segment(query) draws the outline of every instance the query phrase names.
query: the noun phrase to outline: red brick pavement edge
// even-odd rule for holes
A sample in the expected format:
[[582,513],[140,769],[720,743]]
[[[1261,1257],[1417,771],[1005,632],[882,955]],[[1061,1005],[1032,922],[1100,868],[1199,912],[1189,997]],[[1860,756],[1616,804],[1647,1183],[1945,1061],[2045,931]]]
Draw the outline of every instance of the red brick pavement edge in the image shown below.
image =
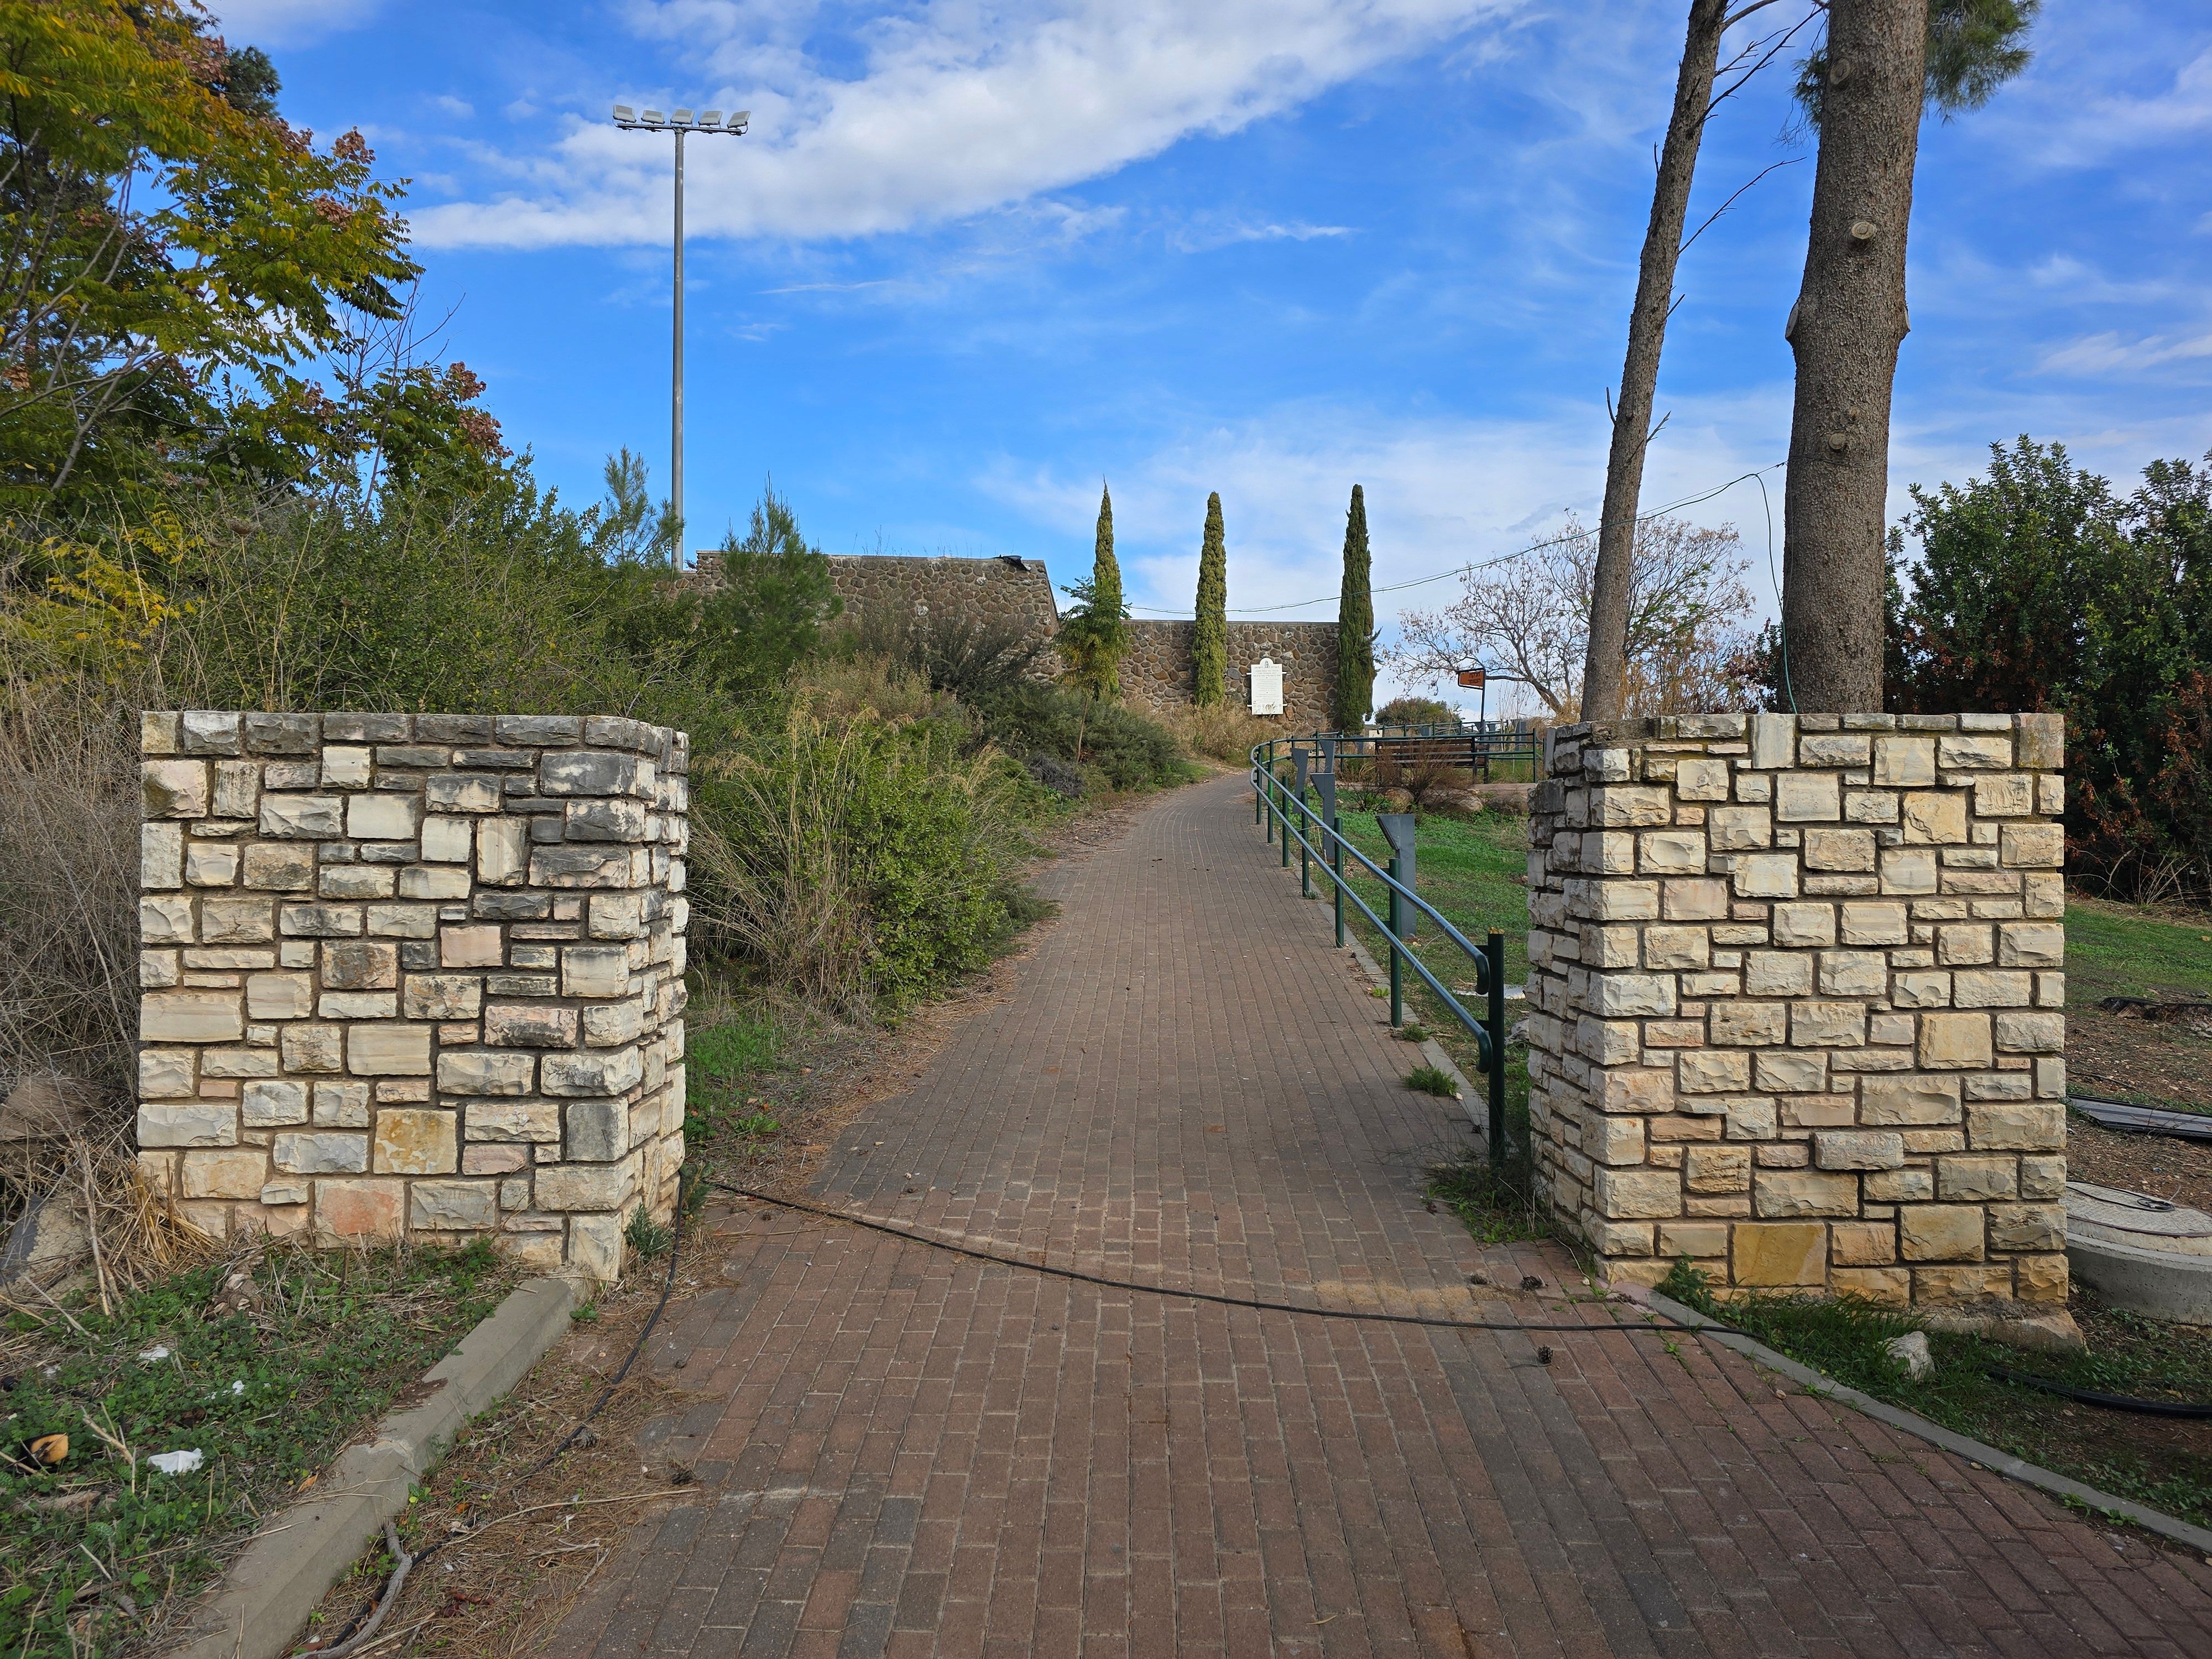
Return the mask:
[[[652,1432],[696,1469],[699,1501],[642,1526],[552,1642],[554,1655],[2212,1655],[2212,1569],[2084,1522],[2039,1496],[1811,1396],[1695,1338],[1443,1330],[1237,1309],[1060,1281],[755,1204],[716,1217],[731,1283],[678,1306],[653,1364],[694,1402]],[[1127,836],[1048,872],[1063,914],[1020,969],[1013,995],[967,1023],[906,1094],[875,1104],[837,1140],[817,1186],[829,1203],[1097,1272],[1359,1308],[1553,1321],[1606,1318],[1559,1297],[1572,1267],[1553,1249],[1482,1248],[1419,1198],[1422,1168],[1468,1144],[1460,1109],[1401,1087],[1408,1054],[1255,833],[1238,777],[1178,791],[1138,816]],[[1470,1274],[1545,1279],[1533,1296],[1468,1284]]]

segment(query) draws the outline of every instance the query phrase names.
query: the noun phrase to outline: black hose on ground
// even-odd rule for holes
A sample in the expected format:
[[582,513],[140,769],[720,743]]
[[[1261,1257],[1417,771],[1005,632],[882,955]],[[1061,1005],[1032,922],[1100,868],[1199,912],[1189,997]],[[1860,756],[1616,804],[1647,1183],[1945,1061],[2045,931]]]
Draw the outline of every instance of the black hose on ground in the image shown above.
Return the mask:
[[2189,1419],[2212,1419],[2212,1403],[2148,1400],[2081,1389],[2049,1378],[1996,1365],[1985,1366],[1985,1374],[1996,1380],[2028,1387],[2102,1408],[2145,1415]]

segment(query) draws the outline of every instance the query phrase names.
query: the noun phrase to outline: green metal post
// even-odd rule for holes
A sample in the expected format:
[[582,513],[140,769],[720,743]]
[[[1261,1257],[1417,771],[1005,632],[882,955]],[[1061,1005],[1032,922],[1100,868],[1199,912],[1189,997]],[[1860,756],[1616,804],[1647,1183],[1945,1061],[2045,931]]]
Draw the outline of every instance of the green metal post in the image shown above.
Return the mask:
[[1329,850],[1332,871],[1335,878],[1333,884],[1335,936],[1335,946],[1340,950],[1346,943],[1344,914],[1344,896],[1342,875],[1342,854],[1340,843],[1336,838],[1340,823],[1333,815],[1329,821],[1329,828],[1332,833]]
[[[1291,837],[1291,817],[1286,805],[1278,809],[1280,818],[1281,842],[1280,858],[1281,867],[1287,871],[1290,863],[1289,843]],[[1282,788],[1279,779],[1276,787]]]
[[[1299,858],[1302,899],[1311,897],[1309,859],[1309,848],[1305,839],[1302,835]],[[1302,809],[1305,805],[1302,798],[1298,803]],[[1302,820],[1305,819],[1305,815],[1302,811],[1299,815]]]
[[1395,884],[1399,869],[1397,858],[1389,860],[1388,870],[1393,884],[1389,890],[1387,919],[1391,939],[1387,942],[1389,951],[1389,975],[1390,1026],[1395,1030],[1403,1024],[1403,998],[1401,948],[1398,942],[1401,932],[1401,897]]
[[1500,929],[1490,929],[1485,950],[1487,985],[1486,1025],[1490,1039],[1491,1056],[1486,1081],[1490,1155],[1493,1164],[1502,1164],[1506,1161],[1505,1127],[1505,1057],[1504,936]]

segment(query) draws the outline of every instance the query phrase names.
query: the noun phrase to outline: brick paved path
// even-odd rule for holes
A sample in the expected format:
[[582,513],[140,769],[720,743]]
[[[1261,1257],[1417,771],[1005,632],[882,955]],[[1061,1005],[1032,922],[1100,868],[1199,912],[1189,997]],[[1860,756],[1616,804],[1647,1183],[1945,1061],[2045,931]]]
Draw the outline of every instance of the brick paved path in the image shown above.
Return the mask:
[[[641,1528],[555,1639],[556,1655],[2212,1655],[2212,1570],[2084,1524],[2037,1495],[1792,1391],[1711,1346],[1643,1336],[1465,1333],[1239,1310],[1076,1285],[750,1205],[720,1221],[732,1283],[679,1306],[658,1368],[696,1401],[668,1430],[670,1451],[696,1462],[698,1500]],[[1240,780],[1228,777],[1164,799],[1120,842],[1055,866],[1048,883],[1065,908],[1004,1001],[972,1017],[908,1093],[872,1106],[838,1140],[818,1189],[834,1205],[1112,1273],[1357,1306],[1560,1321],[1563,1255],[1482,1248],[1418,1200],[1419,1170],[1468,1138],[1455,1109],[1397,1085],[1410,1060],[1253,828]],[[1537,1294],[1469,1288],[1474,1270],[1517,1286],[1524,1271],[1547,1281]]]

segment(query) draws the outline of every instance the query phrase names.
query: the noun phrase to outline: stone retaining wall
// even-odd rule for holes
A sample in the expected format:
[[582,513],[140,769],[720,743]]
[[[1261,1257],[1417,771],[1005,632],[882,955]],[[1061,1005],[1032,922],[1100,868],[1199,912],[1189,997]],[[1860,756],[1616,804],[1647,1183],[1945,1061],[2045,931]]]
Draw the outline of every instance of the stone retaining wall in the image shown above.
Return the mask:
[[[1285,722],[1310,726],[1328,726],[1336,678],[1336,625],[1333,623],[1231,622],[1227,625],[1224,693],[1230,707],[1249,708],[1249,670],[1263,657],[1270,657],[1284,668]],[[1195,623],[1188,620],[1138,619],[1131,621],[1132,649],[1119,670],[1123,696],[1157,708],[1186,707],[1193,703],[1193,642]]]
[[528,1264],[612,1277],[620,1267],[625,1221],[640,1205],[665,1221],[683,1157],[687,740],[683,733],[617,718],[191,712],[144,715],[139,1143],[147,1176],[206,1230],[457,1242],[486,1235]]
[[1554,732],[1548,776],[1532,800],[1529,962],[1531,1118],[1540,1184],[1557,1216],[1595,1251],[1612,1276],[1652,1283],[1686,1255],[1723,1286],[1819,1287],[1899,1304],[1996,1304],[1996,1312],[2065,1318],[2063,727],[2057,715],[1811,716],[1734,714],[1565,726]]

